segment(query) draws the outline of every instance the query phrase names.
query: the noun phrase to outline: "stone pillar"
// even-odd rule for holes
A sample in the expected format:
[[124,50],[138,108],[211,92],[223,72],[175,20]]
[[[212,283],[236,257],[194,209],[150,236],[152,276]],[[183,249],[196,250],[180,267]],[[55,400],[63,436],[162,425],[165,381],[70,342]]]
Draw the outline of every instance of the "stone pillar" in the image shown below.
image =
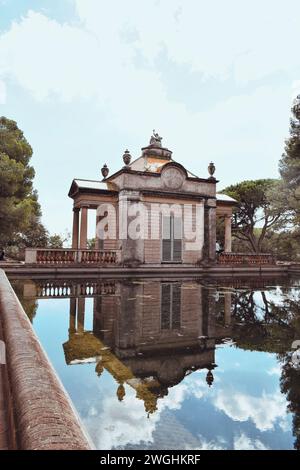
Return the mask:
[[231,322],[231,309],[232,297],[232,293],[230,292],[225,292],[224,295],[224,320],[225,326],[229,326]]
[[103,250],[104,248],[104,242],[103,238],[97,236],[99,235],[97,229],[97,227],[98,223],[106,216],[98,216],[96,210],[96,225],[95,242],[95,249],[98,250]]
[[205,204],[204,209],[204,261],[210,263],[214,263],[216,260],[216,199],[208,199]]
[[97,229],[97,225],[99,221],[99,218],[97,214],[97,210],[96,212],[96,222],[95,239],[95,249],[98,250],[100,249],[100,239],[98,238]]
[[77,299],[73,297],[71,298],[70,299],[70,309],[69,328],[69,337],[76,332],[76,313]]
[[84,331],[85,312],[85,299],[84,297],[80,297],[79,299],[78,297],[78,305],[77,324],[77,332],[79,333],[83,333]]
[[[215,350],[215,342],[216,332],[215,328],[216,312],[216,288],[201,287],[201,293],[202,303],[201,301],[202,309],[202,331],[201,336],[205,336],[205,348]],[[212,362],[215,362],[214,351],[213,352],[213,358]]]
[[201,285],[201,297],[202,319],[202,335],[211,338],[215,338],[215,325],[216,303],[216,288],[208,288]]
[[209,259],[211,262],[215,262],[216,258],[216,204],[214,200],[214,206],[211,206],[209,210],[209,230],[210,234],[209,249]]
[[225,225],[225,244],[224,248],[225,252],[231,252],[232,250],[232,246],[231,227],[231,217],[232,216],[228,215],[226,216],[225,217],[224,223]]
[[79,235],[79,213],[80,209],[74,207],[73,210],[73,221],[72,240],[72,248],[74,249],[78,249]]
[[80,249],[86,249],[87,247],[87,234],[88,214],[88,208],[87,206],[83,206],[82,208],[81,206],[81,214],[80,233]]
[[[137,266],[144,262],[144,238],[142,232],[140,236],[134,239],[128,235],[128,228],[132,220],[137,218],[134,216],[128,216],[128,212],[133,205],[133,204],[137,204],[141,201],[139,192],[137,191],[122,190],[119,194],[119,238],[121,242],[122,252],[122,263],[128,266]],[[140,229],[142,231],[144,227],[142,222]]]
[[35,299],[35,298],[37,295],[37,287],[36,283],[30,280],[25,280],[23,286],[23,297],[28,299]]
[[[144,294],[144,284],[137,284],[125,280],[120,282],[120,295],[119,299],[120,311],[115,324],[115,343],[116,351],[121,350],[125,350],[127,355],[136,354],[136,349],[139,346],[140,332],[147,330],[147,326],[149,325],[143,316],[143,309],[140,300]],[[158,312],[159,311],[152,312],[152,317],[159,319]],[[148,305],[150,308],[151,302],[149,299],[144,300]],[[154,301],[155,307],[158,303]],[[152,330],[153,323],[152,322],[151,329]],[[144,319],[145,324],[142,323]],[[156,331],[155,326],[154,329]]]

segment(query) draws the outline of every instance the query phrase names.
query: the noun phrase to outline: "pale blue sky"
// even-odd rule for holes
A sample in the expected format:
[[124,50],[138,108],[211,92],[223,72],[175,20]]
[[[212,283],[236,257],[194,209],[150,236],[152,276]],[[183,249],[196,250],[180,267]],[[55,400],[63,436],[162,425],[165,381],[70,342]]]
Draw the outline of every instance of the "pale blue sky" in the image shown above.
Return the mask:
[[72,201],[66,196],[73,177],[98,179],[104,161],[115,172],[122,164],[121,157],[125,148],[129,148],[134,157],[139,156],[140,148],[147,145],[152,129],[156,128],[163,137],[163,144],[175,152],[173,157],[199,176],[206,176],[208,161],[213,160],[217,166],[216,176],[220,179],[219,188],[244,179],[276,177],[284,140],[288,133],[291,101],[300,88],[299,22],[300,4],[299,0],[251,0],[216,0],[212,2],[201,0],[109,0],[0,0],[0,114],[16,120],[34,149],[33,164],[36,170],[35,186],[38,190],[43,211],[43,221],[51,232],[64,232],[65,227],[71,229]]

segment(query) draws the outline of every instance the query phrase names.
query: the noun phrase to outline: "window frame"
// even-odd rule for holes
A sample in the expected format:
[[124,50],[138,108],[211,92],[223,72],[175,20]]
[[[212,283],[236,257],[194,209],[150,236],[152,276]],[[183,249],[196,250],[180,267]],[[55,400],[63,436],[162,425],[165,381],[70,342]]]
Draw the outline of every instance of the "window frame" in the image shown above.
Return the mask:
[[174,226],[175,216],[173,211],[169,216],[170,224],[170,231],[171,253],[171,259],[169,260],[164,260],[163,257],[163,249],[164,237],[163,239],[164,225],[163,218],[167,216],[160,214],[160,259],[162,264],[168,264],[166,263],[173,264],[182,264],[183,262],[183,226],[182,217],[180,218],[181,228],[181,238],[179,239],[181,243],[181,259],[179,260],[174,260],[174,236],[175,228]]

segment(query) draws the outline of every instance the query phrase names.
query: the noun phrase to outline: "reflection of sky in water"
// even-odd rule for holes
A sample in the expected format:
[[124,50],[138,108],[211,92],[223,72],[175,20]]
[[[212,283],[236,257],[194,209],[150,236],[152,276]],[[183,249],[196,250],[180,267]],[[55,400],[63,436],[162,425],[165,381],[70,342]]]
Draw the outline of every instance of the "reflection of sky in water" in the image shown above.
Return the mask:
[[[69,299],[56,299],[54,300],[39,300],[38,310],[33,322],[35,330],[73,401],[86,427],[98,448],[107,449],[114,447],[126,448],[153,448],[220,449],[224,448],[247,449],[284,449],[293,448],[292,423],[292,416],[286,412],[287,402],[279,387],[280,367],[275,355],[269,353],[245,351],[234,346],[218,346],[216,350],[216,362],[218,366],[214,371],[214,382],[210,389],[205,380],[207,370],[197,371],[187,376],[176,386],[169,388],[169,394],[158,401],[158,410],[148,418],[145,412],[143,401],[136,398],[136,391],[129,386],[125,385],[126,396],[122,402],[117,401],[116,393],[118,385],[112,376],[105,370],[99,378],[95,371],[95,364],[66,365],[62,344],[68,339],[69,317]],[[85,330],[92,330],[93,299],[86,299]],[[276,291],[267,294],[275,299]]]

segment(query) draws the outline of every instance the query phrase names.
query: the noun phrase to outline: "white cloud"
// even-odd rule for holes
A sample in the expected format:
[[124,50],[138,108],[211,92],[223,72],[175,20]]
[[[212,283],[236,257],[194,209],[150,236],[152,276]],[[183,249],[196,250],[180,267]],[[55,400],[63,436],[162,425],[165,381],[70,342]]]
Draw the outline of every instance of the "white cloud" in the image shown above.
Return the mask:
[[44,100],[52,93],[56,93],[64,100],[68,101],[75,97],[88,97],[95,93],[97,86],[97,76],[93,73],[94,66],[91,70],[91,57],[97,57],[96,39],[81,29],[66,24],[62,25],[42,14],[29,11],[26,17],[18,23],[14,22],[8,32],[3,34],[0,40],[0,74],[11,76],[16,80],[38,100]]
[[[166,137],[165,144],[176,149],[175,157],[184,156],[186,166],[205,175],[208,160],[215,159],[217,166],[217,176],[227,174],[229,166],[244,174],[257,172],[256,177],[277,172],[277,163],[288,127],[290,91],[279,85],[258,85],[249,91],[225,97],[204,111],[201,102],[201,91],[197,111],[188,110],[184,97],[169,98],[169,81],[162,78],[161,53],[178,66],[186,66],[192,71],[200,72],[199,90],[209,77],[217,77],[222,88],[223,79],[230,76],[238,83],[250,82],[288,68],[300,66],[300,56],[291,53],[300,30],[289,27],[285,34],[279,36],[278,31],[282,24],[293,25],[296,17],[297,3],[294,10],[268,1],[259,4],[259,16],[252,3],[247,6],[238,1],[213,3],[191,0],[188,6],[180,0],[123,1],[75,0],[79,21],[61,24],[40,13],[30,12],[0,37],[0,78],[11,78],[38,100],[48,100],[53,94],[65,102],[87,99],[99,110],[99,124],[108,125],[142,144],[147,143],[142,141],[155,126]],[[253,155],[265,154],[259,165],[253,171]],[[201,161],[195,169],[195,157]],[[268,114],[276,115],[276,119],[267,118]],[[272,6],[272,19],[268,8]]]
[[[191,433],[188,427],[184,427],[180,420],[177,423],[176,416],[171,412],[181,408],[185,400],[190,396],[200,400],[205,396],[209,403],[219,411],[223,412],[233,421],[228,429],[234,432],[233,445],[234,449],[252,450],[257,449],[262,450],[267,448],[261,438],[251,438],[243,431],[239,431],[240,424],[251,419],[259,432],[273,431],[275,424],[279,425],[283,432],[287,432],[290,428],[289,418],[286,411],[286,401],[284,396],[277,392],[273,394],[264,393],[260,396],[253,396],[238,392],[227,391],[221,388],[209,389],[204,380],[199,379],[198,374],[194,374],[189,380],[169,389],[169,393],[162,399],[158,399],[156,411],[147,418],[143,401],[136,398],[136,391],[129,386],[125,386],[126,394],[123,402],[119,402],[114,395],[108,395],[98,402],[94,402],[82,419],[97,448],[102,449],[109,449],[115,447],[135,446],[143,443],[147,446],[155,448],[163,444],[157,441],[169,428],[176,428],[176,432],[171,439],[172,446],[180,445],[188,449],[219,449],[228,448],[228,435],[215,435],[214,439],[208,440],[203,435]],[[168,436],[164,441],[164,445],[169,445]],[[166,413],[161,422],[162,412]],[[181,445],[175,440],[181,439]]]
[[263,444],[259,439],[252,439],[245,435],[245,434],[241,433],[240,435],[235,437],[234,440],[234,449],[237,450],[268,450],[268,447]]
[[269,375],[273,375],[280,376],[282,372],[282,370],[279,364],[277,364],[267,371],[267,372]]
[[227,446],[224,446],[225,442],[221,439],[218,439],[210,441],[206,440],[202,435],[198,435],[197,438],[200,444],[196,447],[183,447],[184,449],[192,451],[201,450],[225,450]]
[[231,393],[224,393],[224,391],[220,391],[216,397],[215,403],[216,408],[222,411],[233,420],[236,421],[244,422],[248,420],[252,420],[258,430],[263,431],[272,430],[276,422],[282,423],[287,417],[285,397],[279,393],[271,394],[263,393],[261,397],[246,395],[240,392]]
[[[113,0],[108,3],[96,0],[76,0],[78,13],[86,28],[96,34],[103,31],[103,36],[116,41],[121,30],[136,31],[135,39],[130,47],[139,49],[151,64],[162,49],[166,49],[169,57],[177,63],[190,64],[194,70],[199,70],[207,76],[227,77],[233,67],[237,80],[243,81],[256,80],[266,75],[296,64],[297,59],[291,46],[299,41],[299,31],[297,27],[297,12],[300,13],[299,2],[290,0],[288,9],[286,4],[269,0],[262,2],[250,2],[246,4],[237,0],[210,2],[203,0],[189,0],[188,4],[180,0],[155,0],[144,2],[137,0],[131,0],[124,2]],[[284,34],[278,34],[285,25]]]
[[146,418],[143,401],[136,399],[133,391],[126,387],[126,396],[123,402],[119,402],[115,396],[106,398],[102,401],[100,410],[94,407],[87,417],[83,418],[83,421],[98,449],[110,449],[114,447],[124,446],[131,444],[138,444],[141,442],[152,442],[152,434],[159,419],[159,414],[152,414],[150,420]]
[[187,394],[192,393],[192,391],[185,383],[181,383],[174,387],[170,388],[167,396],[165,396],[163,400],[158,400],[158,408],[159,412],[160,412],[167,408],[171,410],[175,410],[180,409],[183,402],[186,397]]
[[[120,402],[113,396],[106,397],[100,402],[99,407],[95,404],[90,407],[86,416],[82,418],[86,428],[90,434],[98,449],[110,449],[114,447],[124,447],[130,445],[137,445],[143,442],[150,445],[154,443],[153,434],[161,418],[161,413],[165,410],[176,410],[180,409],[187,395],[191,394],[200,398],[204,394],[199,392],[201,388],[207,388],[207,384],[202,384],[200,381],[194,380],[190,382],[189,386],[183,383],[169,389],[168,395],[157,401],[157,410],[147,418],[143,401],[136,398],[136,392],[130,387],[126,385],[126,394],[124,400]],[[221,448],[219,442],[207,441],[201,436],[197,439],[190,436],[189,430],[186,430],[187,443],[192,438],[193,446],[197,440],[201,449]],[[183,427],[181,433],[185,432]]]
[[[114,142],[102,141],[101,158],[109,158],[111,171],[119,170],[121,153],[128,146],[134,158],[139,156],[140,147],[146,145],[152,129],[156,128],[164,137],[163,143],[174,151],[174,157],[198,176],[207,176],[207,166],[210,159],[216,163],[216,177],[221,180],[218,189],[242,180],[278,176],[278,164],[288,132],[291,101],[292,83],[299,78],[300,57],[297,51],[300,31],[295,23],[300,13],[300,2],[289,0],[289,7],[283,2],[264,1],[242,2],[235,0],[209,2],[202,0],[157,0],[137,1],[73,0],[77,13],[62,24],[40,12],[29,11],[11,24],[10,28],[0,35],[0,80],[6,82],[7,96],[4,113],[19,121],[34,147],[37,173],[36,184],[44,211],[44,222],[55,231],[62,231],[70,215],[69,202],[65,197],[66,181],[74,177],[74,165],[65,166],[55,194],[48,192],[48,177],[55,178],[55,170],[61,163],[61,152],[52,152],[50,166],[50,148],[60,148],[76,165],[79,177],[98,178],[99,159],[95,135],[114,136]],[[61,114],[62,138],[47,132],[47,122],[55,123],[56,111]],[[90,142],[89,165],[82,166],[82,148],[86,149],[86,142]],[[82,121],[91,122],[85,133],[73,133],[73,127],[83,128]],[[31,101],[31,114],[22,122],[22,112]],[[62,213],[53,215],[57,203]],[[18,100],[9,99],[11,92]]]
[[104,398],[99,409],[94,405],[90,408],[87,416],[83,419],[84,423],[96,445],[100,449],[110,449],[114,447],[132,445],[137,445],[142,442],[150,444],[153,443],[153,433],[160,419],[160,416],[163,410],[168,409],[172,410],[179,409],[188,391],[188,387],[182,383],[170,390],[168,396],[162,400],[158,400],[158,410],[148,418],[144,406],[144,402],[135,397],[136,392],[126,385],[126,394],[123,402],[119,402],[115,396]]

